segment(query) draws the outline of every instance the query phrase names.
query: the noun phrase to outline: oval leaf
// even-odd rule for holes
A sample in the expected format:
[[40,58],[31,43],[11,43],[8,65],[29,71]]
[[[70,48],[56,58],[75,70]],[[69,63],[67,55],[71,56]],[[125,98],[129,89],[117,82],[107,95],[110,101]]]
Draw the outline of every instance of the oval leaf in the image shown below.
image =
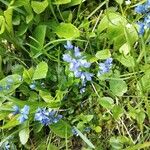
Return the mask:
[[53,4],[59,5],[66,4],[71,2],[71,0],[54,0]]
[[35,71],[32,79],[34,80],[46,78],[47,73],[48,69],[48,66],[46,62],[42,62],[38,64]]
[[66,138],[67,135],[67,139],[68,138],[72,136],[71,128],[70,125],[65,122],[66,121],[60,120],[59,122],[54,124],[50,125],[51,130],[57,135],[62,138]]
[[26,122],[24,124],[23,123],[21,127],[23,128],[19,133],[20,140],[23,145],[25,145],[27,142],[29,138],[29,124],[30,123]]
[[76,38],[80,36],[80,32],[79,31],[73,24],[69,23],[61,23],[56,29],[56,34],[61,38],[72,39]]
[[108,97],[101,97],[103,98],[99,98],[99,104],[103,107],[107,109],[111,109],[113,106],[114,102],[112,98]]
[[0,95],[6,95],[10,94],[15,91],[15,89],[19,87],[22,82],[22,77],[20,75],[14,74],[15,75],[10,75],[0,81]]
[[127,85],[125,81],[121,80],[111,80],[109,84],[110,84],[110,89],[113,93],[114,95],[119,96],[123,96],[125,92],[126,94],[127,90]]
[[110,53],[109,49],[105,49],[105,50],[98,51],[96,54],[96,57],[99,59],[106,59],[111,57],[111,53]]
[[45,0],[41,2],[36,1],[32,1],[31,4],[32,7],[35,13],[39,14],[43,12],[46,8],[48,6],[48,2],[49,1]]

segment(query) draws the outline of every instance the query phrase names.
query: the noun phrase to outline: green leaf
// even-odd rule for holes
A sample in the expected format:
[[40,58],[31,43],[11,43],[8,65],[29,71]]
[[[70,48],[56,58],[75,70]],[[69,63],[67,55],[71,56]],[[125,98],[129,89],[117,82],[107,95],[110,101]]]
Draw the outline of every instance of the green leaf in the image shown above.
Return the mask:
[[127,86],[126,82],[120,79],[121,80],[116,80],[118,79],[114,80],[110,80],[109,85],[110,85],[110,89],[114,95],[119,96],[123,96],[125,92],[126,94],[127,90]]
[[59,148],[54,145],[50,143],[49,145],[48,143],[47,150],[59,150]]
[[62,138],[66,138],[67,137],[68,138],[72,136],[71,127],[71,126],[64,121],[62,120],[58,121],[60,122],[50,125],[51,130],[57,135]]
[[71,2],[71,0],[53,0],[53,2],[51,3],[58,5],[66,4]]
[[[121,15],[119,13],[111,12],[106,12],[106,13],[102,19],[98,27],[98,33],[100,33],[105,30],[107,34],[106,35],[110,42],[112,42],[114,45],[114,49],[119,49],[123,44],[127,42],[130,37],[130,43],[133,45],[138,38],[137,32],[136,31],[134,25],[128,23],[126,19]],[[127,35],[128,33],[128,37]]]
[[46,103],[48,103],[52,101],[53,99],[54,101],[54,99],[49,92],[44,91],[40,90],[39,93],[39,94]]
[[106,59],[111,57],[111,53],[110,53],[109,49],[105,49],[105,50],[98,51],[96,54],[96,57],[99,59]]
[[73,24],[69,23],[61,23],[56,29],[56,31],[55,31],[57,35],[61,38],[72,39],[74,39],[80,36],[80,32],[79,31]]
[[34,70],[35,69],[31,68],[28,70],[24,69],[23,76],[24,81],[28,83],[29,85],[32,81],[32,77],[34,72]]
[[122,3],[123,5],[123,0],[115,0],[117,3],[121,5]]
[[90,142],[88,138],[81,133],[75,126],[74,128],[78,134],[88,146],[94,149],[95,149],[95,146]]
[[4,33],[5,29],[5,18],[2,16],[0,16],[0,34]]
[[0,128],[1,129],[9,129],[14,127],[20,124],[18,120],[16,119],[18,119],[18,115],[17,115],[15,116],[11,119],[11,120],[1,127]]
[[28,24],[27,26],[24,22],[23,24],[19,25],[18,30],[16,34],[19,36],[21,36],[26,33],[26,32],[28,28]]
[[145,148],[150,147],[150,142],[145,142],[142,144],[137,144],[133,146],[131,146],[127,148],[123,149],[124,150],[138,150],[142,149],[143,150]]
[[142,111],[141,111],[137,113],[136,118],[138,124],[139,124],[141,131],[143,130],[143,123],[145,119],[146,116],[144,112]]
[[143,89],[146,91],[149,91],[150,89],[150,70],[146,70],[148,71],[145,71],[145,73],[141,79],[143,85]]
[[122,150],[123,149],[123,145],[118,138],[114,137],[111,137],[110,140],[110,144],[114,150]]
[[11,7],[7,7],[9,8],[5,11],[4,12],[5,20],[6,24],[5,25],[9,33],[13,33],[13,27],[12,22],[13,8]]
[[31,55],[35,57],[37,54],[37,58],[42,52],[45,40],[46,32],[46,30],[47,26],[45,25],[38,25],[35,29],[33,33],[33,37],[31,43],[31,45],[35,47],[36,48],[32,48],[31,46]]
[[48,66],[46,62],[42,62],[38,64],[34,73],[32,80],[34,80],[46,78],[46,77],[48,70]]
[[127,67],[134,67],[135,65],[134,58],[133,57],[129,55],[127,56],[120,55],[115,58],[123,65]]
[[19,133],[20,141],[24,146],[27,142],[29,138],[29,131],[30,133],[29,128],[29,122],[28,121],[24,122],[21,126],[21,128],[23,128]]
[[67,3],[67,7],[69,7],[73,6],[78,5],[84,2],[86,0],[71,0],[71,1],[68,5]]
[[[104,30],[108,28],[109,28],[112,33],[113,29],[115,32],[115,33],[114,37],[119,35],[119,34],[124,32],[124,30],[125,29],[121,28],[123,24],[126,24],[127,23],[126,19],[119,14],[120,13],[108,12],[110,13],[106,13],[106,14],[102,19],[98,27],[98,32],[100,33]],[[116,31],[114,30],[115,28],[116,30]]]
[[130,47],[128,43],[123,44],[120,48],[119,51],[119,52],[123,54],[125,56],[127,56],[129,53],[131,48]]
[[118,105],[115,105],[112,110],[113,115],[114,119],[117,119],[123,115],[123,111],[124,112],[122,107]]
[[41,2],[37,1],[31,1],[31,5],[35,13],[39,14],[43,12],[47,7],[48,6],[48,2],[49,1],[45,0]]
[[112,108],[114,104],[114,100],[112,98],[108,97],[101,97],[103,98],[99,98],[98,101],[101,106],[107,109],[111,109]]
[[[35,29],[33,34],[34,36],[33,37],[40,43],[38,43],[40,47],[43,47],[45,40],[46,30],[47,26],[45,25],[38,25]],[[36,42],[36,44],[37,44],[37,43]]]
[[[13,6],[15,7],[19,7],[24,6],[26,13],[25,14],[26,18],[26,22],[27,24],[32,21],[33,17],[33,13],[31,5],[30,0],[16,0],[13,2]],[[24,11],[23,12],[24,14]]]
[[1,91],[0,89],[0,95],[5,95],[12,94],[12,92],[14,92],[16,88],[18,88],[22,82],[22,79],[20,75],[14,74],[15,75],[10,75],[6,77],[0,81],[0,85],[2,89]]

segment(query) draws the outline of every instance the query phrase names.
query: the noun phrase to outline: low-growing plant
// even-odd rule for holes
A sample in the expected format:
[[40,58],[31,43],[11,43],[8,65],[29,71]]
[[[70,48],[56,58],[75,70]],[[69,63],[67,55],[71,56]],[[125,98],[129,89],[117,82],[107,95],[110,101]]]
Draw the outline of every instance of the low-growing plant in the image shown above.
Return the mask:
[[106,0],[44,0],[40,1],[32,0],[0,0],[0,132],[0,149],[5,150],[29,149],[34,150],[89,150],[93,149],[100,150],[128,150],[149,149],[150,145],[150,137],[149,133],[150,129],[150,104],[149,100],[150,84],[150,56],[149,49],[150,38],[149,34],[150,22],[150,0],[116,0],[112,1]]

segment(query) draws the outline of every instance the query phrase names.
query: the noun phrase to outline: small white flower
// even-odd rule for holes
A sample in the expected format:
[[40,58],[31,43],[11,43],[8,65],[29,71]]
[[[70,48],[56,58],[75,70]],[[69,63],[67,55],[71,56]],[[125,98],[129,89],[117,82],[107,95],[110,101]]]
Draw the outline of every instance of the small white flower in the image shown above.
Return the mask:
[[126,26],[129,30],[132,26],[129,22]]
[[130,0],[126,0],[125,3],[126,5],[130,5],[131,3],[131,1]]

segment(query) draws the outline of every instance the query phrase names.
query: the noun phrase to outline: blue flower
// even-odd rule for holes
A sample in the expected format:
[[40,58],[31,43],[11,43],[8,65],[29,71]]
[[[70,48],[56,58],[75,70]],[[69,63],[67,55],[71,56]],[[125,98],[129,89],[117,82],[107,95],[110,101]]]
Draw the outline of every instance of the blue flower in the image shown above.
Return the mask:
[[5,144],[5,150],[10,150],[10,145],[8,141],[6,141]]
[[88,68],[92,65],[91,64],[90,62],[86,62],[88,61],[84,59],[80,59],[79,61],[80,63],[81,68],[82,67]]
[[89,81],[91,81],[94,74],[87,72],[83,72],[83,76],[84,75],[86,80]]
[[76,128],[72,128],[72,131],[73,135],[78,136],[78,132],[74,129]]
[[85,87],[82,87],[80,90],[81,95],[82,94],[85,93]]
[[53,110],[49,110],[45,108],[38,108],[35,114],[35,117],[34,117],[36,121],[38,121],[42,124],[47,126],[48,125],[55,123],[57,123],[62,117],[62,115],[59,115],[55,113],[57,112]]
[[144,26],[145,28],[145,24],[142,22],[138,22],[139,28],[138,33],[140,34],[138,35],[143,35],[145,31]]
[[67,41],[67,45],[65,45],[65,48],[71,50],[69,49],[73,49],[73,50],[69,52],[64,54],[63,56],[63,60],[69,63],[69,67],[70,71],[72,71],[73,72],[75,77],[78,78],[80,78],[82,86],[82,90],[81,88],[80,93],[81,93],[85,92],[85,88],[86,84],[87,81],[91,81],[92,79],[93,74],[87,71],[89,70],[86,69],[90,68],[91,64],[91,63],[87,61],[85,56],[82,56],[82,54],[79,49],[78,47],[74,47],[74,50],[73,47],[70,41]]
[[137,5],[139,6],[135,7],[135,12],[141,14],[146,13],[145,5]]
[[70,62],[70,71],[74,71],[74,72],[78,70],[80,66],[80,62],[78,60],[74,59]]
[[12,110],[13,108],[13,115],[19,114],[20,112],[19,108],[16,104],[15,106],[13,106]]
[[108,58],[107,60],[106,58],[105,64],[108,65],[112,65],[113,58],[112,60],[112,58]]
[[145,28],[150,28],[150,13],[148,13],[146,17],[144,19]]
[[150,0],[146,0],[148,1],[145,3],[145,8],[147,12],[149,11],[150,7]]
[[80,78],[82,74],[82,72],[77,70],[75,71],[74,72],[74,76],[78,78]]
[[[80,76],[82,83],[82,87],[85,87],[86,86],[86,82],[89,81],[91,81],[94,74],[87,72],[82,72],[81,77]],[[83,92],[85,90],[81,90],[83,94]]]
[[86,132],[90,132],[91,130],[91,128],[89,127],[87,127],[83,130]]
[[20,123],[22,123],[28,119],[28,116],[30,108],[30,107],[26,105],[21,109],[19,118],[18,119]]
[[75,57],[80,57],[81,56],[81,52],[80,52],[78,47],[74,47],[74,53]]
[[28,86],[33,90],[35,90],[36,86],[36,84],[34,83],[32,83]]
[[63,60],[69,63],[70,62],[72,62],[72,57],[68,54],[63,54]]
[[144,17],[143,16],[143,21],[138,23],[139,27],[139,32],[138,30],[139,34],[139,35],[143,35],[146,29],[147,30],[149,27],[150,29],[150,0],[146,0],[148,1],[143,4],[139,5],[136,7],[135,8],[135,12],[136,12],[143,15]]
[[69,41],[68,40],[66,45],[63,46],[68,50],[74,49],[73,48],[73,46],[71,42]]
[[112,58],[108,58],[104,63],[99,63],[99,67],[100,71],[98,71],[98,76],[99,76],[105,73],[109,72],[112,66]]
[[42,108],[38,108],[35,114],[35,117],[34,117],[36,121],[40,121],[42,124],[47,125],[49,124],[50,120],[48,117],[48,113],[46,109],[47,108],[40,109]]

